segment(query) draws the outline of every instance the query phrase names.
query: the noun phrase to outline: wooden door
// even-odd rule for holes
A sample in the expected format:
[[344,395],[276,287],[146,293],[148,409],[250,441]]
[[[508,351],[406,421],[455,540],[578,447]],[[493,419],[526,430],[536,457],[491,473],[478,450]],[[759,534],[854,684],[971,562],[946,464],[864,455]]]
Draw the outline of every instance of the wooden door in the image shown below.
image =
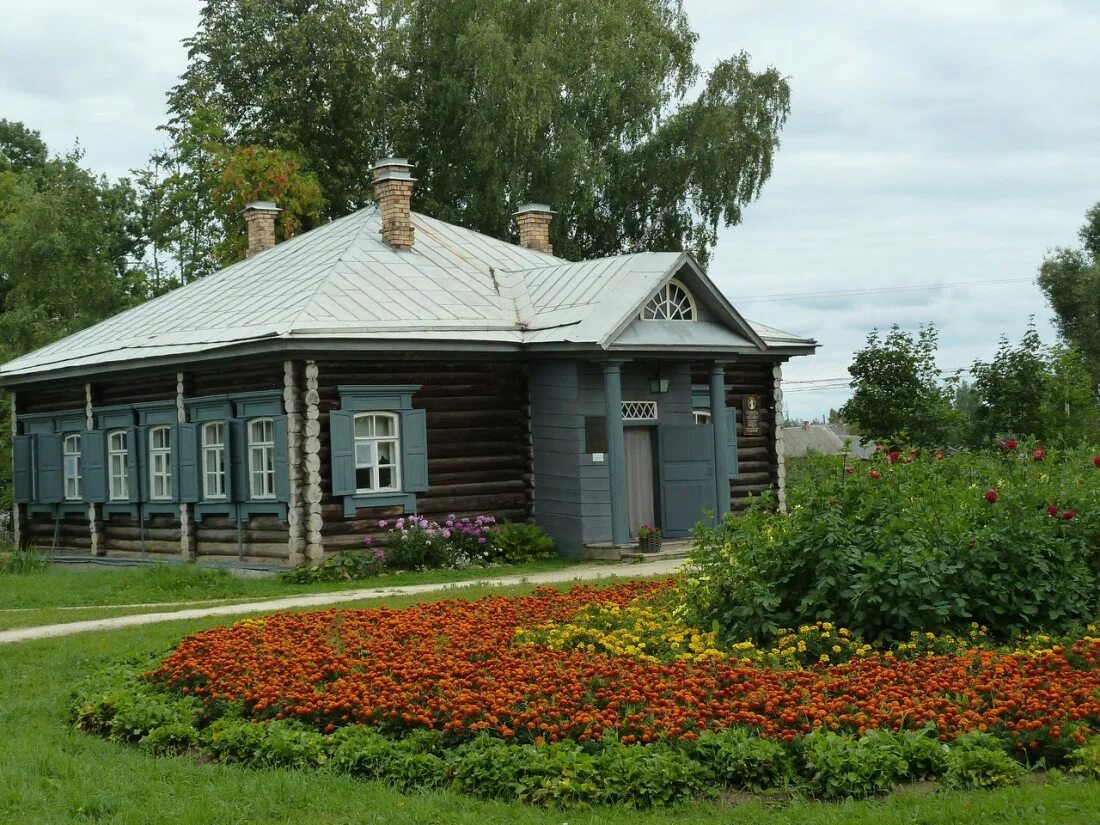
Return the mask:
[[713,428],[711,424],[659,426],[663,528],[665,536],[679,537],[689,535],[697,522],[714,523],[705,513],[715,511],[714,453]]
[[652,428],[648,427],[629,427],[624,430],[626,459],[628,508],[630,536],[636,538],[639,526],[656,524],[656,494],[654,454]]

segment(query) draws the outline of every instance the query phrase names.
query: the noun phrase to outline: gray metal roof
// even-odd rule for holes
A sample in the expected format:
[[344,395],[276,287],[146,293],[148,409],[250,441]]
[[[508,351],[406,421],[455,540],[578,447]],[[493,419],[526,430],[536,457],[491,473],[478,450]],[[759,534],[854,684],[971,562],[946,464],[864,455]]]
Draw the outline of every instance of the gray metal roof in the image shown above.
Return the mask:
[[[580,262],[570,262],[414,213],[415,243],[411,250],[395,251],[381,240],[378,208],[371,206],[284,242],[268,250],[5,364],[0,370],[0,381],[7,384],[60,372],[91,372],[110,365],[150,360],[176,360],[229,347],[259,347],[334,340],[452,342],[515,347],[550,344],[585,344],[607,349],[625,333],[624,346],[641,334],[627,329],[644,301],[691,259],[678,253],[641,253]],[[749,336],[763,343],[812,351],[815,342],[765,327],[745,327],[740,338],[718,324],[710,324],[717,336],[709,342],[717,348],[740,347]],[[707,346],[701,323],[692,338],[696,346]],[[652,327],[645,342],[659,346]]]

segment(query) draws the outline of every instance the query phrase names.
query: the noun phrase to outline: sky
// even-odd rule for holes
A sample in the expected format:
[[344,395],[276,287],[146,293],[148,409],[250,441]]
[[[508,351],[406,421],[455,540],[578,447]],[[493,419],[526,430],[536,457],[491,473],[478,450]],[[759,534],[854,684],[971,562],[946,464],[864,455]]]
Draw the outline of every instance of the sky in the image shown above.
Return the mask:
[[[741,226],[723,229],[710,266],[711,276],[747,318],[816,338],[822,345],[815,356],[794,359],[784,367],[787,417],[812,419],[843,403],[849,392],[841,378],[871,329],[934,323],[940,331],[939,366],[950,371],[991,357],[1002,334],[1018,340],[1032,315],[1046,341],[1055,341],[1050,312],[1033,279],[1045,254],[1056,246],[1074,246],[1086,210],[1100,199],[1100,8],[1099,0],[906,0],[882,3],[857,0],[684,0],[698,39],[696,58],[704,69],[744,49],[758,68],[775,65],[792,87],[792,108],[772,174],[758,201],[746,208]],[[80,142],[89,167],[114,177],[140,166],[164,141],[155,128],[166,120],[165,95],[187,63],[181,40],[195,30],[201,3],[191,0],[0,0],[0,115],[37,129],[55,152]]]

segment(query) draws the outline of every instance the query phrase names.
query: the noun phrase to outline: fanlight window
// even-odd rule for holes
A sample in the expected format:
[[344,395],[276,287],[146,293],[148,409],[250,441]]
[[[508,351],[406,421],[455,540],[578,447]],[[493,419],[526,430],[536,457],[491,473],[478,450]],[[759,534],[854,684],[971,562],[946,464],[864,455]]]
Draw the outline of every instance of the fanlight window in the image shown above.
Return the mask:
[[661,320],[692,321],[696,320],[696,312],[694,300],[684,286],[675,280],[671,280],[659,290],[643,308],[641,314],[642,320]]

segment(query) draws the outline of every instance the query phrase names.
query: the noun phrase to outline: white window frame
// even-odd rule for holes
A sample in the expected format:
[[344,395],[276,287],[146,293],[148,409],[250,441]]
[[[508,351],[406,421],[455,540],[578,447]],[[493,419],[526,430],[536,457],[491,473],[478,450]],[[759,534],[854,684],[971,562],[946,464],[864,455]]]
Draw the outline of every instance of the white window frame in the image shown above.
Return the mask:
[[68,501],[81,501],[82,466],[81,451],[81,433],[69,433],[62,436],[64,498]]
[[[149,496],[151,501],[173,501],[172,468],[172,428],[167,425],[159,425],[149,428],[148,433],[149,472]],[[162,439],[161,443],[157,443],[158,439]]]
[[[276,496],[275,489],[275,431],[273,418],[268,416],[249,419],[246,423],[250,498],[254,500],[274,500]],[[255,427],[270,426],[270,439],[255,439]],[[266,432],[260,434],[266,436]]]
[[[400,413],[388,411],[365,411],[354,414],[352,428],[356,478],[356,493],[364,495],[402,491],[401,480],[401,444]],[[392,435],[358,436],[358,421],[366,419],[386,419],[392,422]],[[389,464],[380,464],[378,445],[382,443],[392,444],[393,463]],[[358,476],[361,469],[373,469],[374,485],[369,487],[359,487]],[[382,486],[378,483],[381,469],[392,469],[392,485]],[[369,445],[371,456],[369,461],[360,461],[360,445]]]
[[671,279],[656,292],[644,305],[639,316],[643,321],[680,321],[693,322],[698,319],[698,312],[694,297],[684,284],[677,279]]
[[[203,498],[211,500],[224,500],[226,496],[226,424],[220,420],[203,423],[201,432],[202,448]],[[218,440],[214,441],[211,436],[215,430],[218,434]]]
[[709,424],[712,420],[712,415],[710,411],[695,409],[697,410],[693,410],[693,420],[695,424]]
[[[108,473],[109,501],[128,501],[130,497],[129,484],[129,437],[127,429],[112,430],[107,433],[108,447]],[[121,446],[116,445],[116,438],[121,438]],[[116,464],[119,469],[116,473]]]

